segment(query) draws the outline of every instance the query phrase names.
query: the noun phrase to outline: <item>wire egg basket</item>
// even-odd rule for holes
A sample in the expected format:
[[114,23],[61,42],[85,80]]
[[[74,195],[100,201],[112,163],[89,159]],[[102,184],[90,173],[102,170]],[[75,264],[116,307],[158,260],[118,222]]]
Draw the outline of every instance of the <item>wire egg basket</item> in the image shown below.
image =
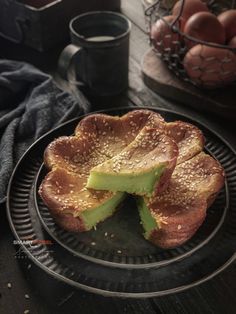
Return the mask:
[[[171,71],[182,80],[190,83],[198,87],[210,89],[217,88],[236,83],[236,47],[231,47],[225,44],[218,44],[198,39],[187,35],[181,28],[181,23],[182,15],[186,1],[191,0],[142,0],[145,13],[145,18],[151,46],[152,46],[157,56],[163,60]],[[210,13],[212,13],[216,16],[223,12],[231,9],[235,9],[235,1],[225,0],[208,0],[202,1],[206,5]],[[172,14],[172,9],[178,1],[179,3],[179,10],[177,16]],[[158,23],[163,25],[158,30],[159,32],[157,37],[153,38],[154,29]],[[171,14],[173,18],[168,18]]]

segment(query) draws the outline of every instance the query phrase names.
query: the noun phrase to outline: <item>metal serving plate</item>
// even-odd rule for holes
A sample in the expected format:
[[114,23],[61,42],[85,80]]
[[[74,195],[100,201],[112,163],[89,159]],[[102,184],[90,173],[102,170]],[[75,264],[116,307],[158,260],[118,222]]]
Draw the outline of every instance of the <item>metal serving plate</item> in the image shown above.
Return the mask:
[[141,225],[135,201],[131,196],[125,199],[118,210],[112,217],[97,225],[96,229],[88,232],[80,233],[67,232],[57,225],[50,212],[41,199],[38,194],[38,190],[39,186],[47,172],[43,165],[39,169],[34,190],[35,207],[37,211],[42,224],[51,237],[62,246],[73,254],[96,263],[113,267],[130,268],[147,268],[163,266],[175,262],[192,254],[210,241],[217,232],[223,223],[228,209],[229,196],[225,187],[208,211],[205,221],[194,237],[192,237],[186,244],[174,249],[160,249],[143,238],[143,229]]
[[[129,198],[115,215],[98,225],[97,229],[83,234],[75,234],[66,232],[56,225],[48,210],[37,196],[38,187],[45,173],[42,163],[44,149],[55,137],[72,134],[78,122],[82,117],[71,120],[58,128],[48,133],[31,146],[17,165],[10,181],[8,192],[8,216],[13,233],[18,240],[31,240],[30,244],[23,242],[22,246],[28,256],[40,267],[53,276],[69,284],[82,289],[107,296],[130,297],[152,297],[177,292],[191,287],[207,280],[215,275],[235,259],[236,233],[236,153],[216,132],[186,116],[181,115],[176,112],[163,110],[158,110],[167,121],[182,120],[193,123],[202,129],[206,137],[206,150],[220,161],[225,169],[226,175],[225,187],[209,210],[206,220],[195,236],[185,244],[177,249],[165,250],[157,248],[143,239],[142,232],[134,200]],[[113,115],[126,113],[133,108],[112,109],[103,112]],[[157,111],[153,107],[149,109]]]

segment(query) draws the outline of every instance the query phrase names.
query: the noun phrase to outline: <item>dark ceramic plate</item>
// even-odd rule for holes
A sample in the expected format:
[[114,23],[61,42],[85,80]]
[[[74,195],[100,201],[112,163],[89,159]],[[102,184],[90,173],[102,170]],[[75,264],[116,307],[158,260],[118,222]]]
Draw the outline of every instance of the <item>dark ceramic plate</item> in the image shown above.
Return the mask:
[[[69,233],[58,227],[37,194],[38,187],[46,172],[42,165],[44,148],[56,137],[72,134],[78,122],[82,117],[71,120],[58,128],[48,133],[31,146],[19,162],[11,178],[8,191],[8,216],[15,237],[19,240],[31,239],[31,243],[23,243],[23,247],[27,255],[40,267],[55,277],[79,288],[104,295],[124,297],[149,297],[172,293],[183,290],[198,284],[210,278],[226,267],[235,258],[236,236],[235,228],[236,222],[236,155],[232,148],[213,130],[190,118],[171,111],[158,110],[167,121],[180,120],[192,122],[202,129],[206,137],[206,150],[220,161],[226,170],[226,180],[224,188],[208,212],[205,222],[193,238],[181,247],[169,250],[162,250],[147,242],[142,236],[142,230],[134,201],[131,197],[126,200],[116,214],[99,225],[96,230],[80,234]],[[126,113],[133,108],[122,108],[118,110],[110,110],[105,112],[113,115]],[[45,240],[52,240],[51,244]]]

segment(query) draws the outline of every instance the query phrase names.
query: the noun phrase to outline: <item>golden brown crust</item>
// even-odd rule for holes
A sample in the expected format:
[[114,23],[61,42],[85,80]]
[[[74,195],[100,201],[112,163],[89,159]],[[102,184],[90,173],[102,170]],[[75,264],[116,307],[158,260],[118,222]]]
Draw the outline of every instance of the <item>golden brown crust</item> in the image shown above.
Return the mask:
[[[164,216],[160,218],[164,220],[162,221],[160,229],[155,229],[151,234],[149,240],[156,245],[162,248],[171,248],[176,247],[181,245],[191,238],[202,224],[205,218],[206,214],[206,203],[197,197],[194,203],[189,204],[190,211],[186,211],[180,206],[173,207],[169,207],[168,214],[170,216]],[[178,214],[175,213],[178,212]]]
[[107,191],[99,191],[85,188],[86,180],[86,176],[82,177],[76,173],[70,173],[66,170],[61,168],[56,168],[48,173],[41,184],[39,192],[45,202],[52,211],[59,211],[65,213],[73,214],[74,217],[78,216],[79,213],[83,211],[95,208],[103,204],[106,200],[111,198],[114,193]]
[[150,237],[150,240],[157,245],[166,248],[177,246],[183,243],[193,236],[193,235],[201,225],[205,218],[207,209],[217,195],[224,184],[224,171],[220,164],[213,158],[202,152],[189,160],[184,162],[176,167],[173,173],[167,189],[160,195],[149,200],[148,206],[160,229],[153,232]]
[[97,143],[96,150],[109,158],[111,158],[122,151],[129,143],[133,141],[139,132],[146,126],[158,128],[164,131],[165,127],[165,122],[162,117],[158,114],[149,110],[135,110],[126,114],[121,117],[117,116],[111,116],[104,114],[96,114],[90,115],[81,120],[76,129],[75,134],[77,137],[84,136],[90,140],[93,139]]
[[204,147],[205,141],[205,139],[203,133],[195,126],[189,123],[181,121],[174,121],[176,122],[171,122],[166,124],[167,135],[174,139],[178,146],[179,151],[179,155],[177,160],[177,164],[179,164],[191,158],[202,151]]

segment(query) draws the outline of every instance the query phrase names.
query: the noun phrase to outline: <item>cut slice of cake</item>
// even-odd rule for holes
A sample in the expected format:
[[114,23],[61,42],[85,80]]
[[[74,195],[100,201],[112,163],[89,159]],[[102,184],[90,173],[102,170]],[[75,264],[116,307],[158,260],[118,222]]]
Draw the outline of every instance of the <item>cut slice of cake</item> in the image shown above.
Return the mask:
[[87,188],[91,188],[93,189],[125,192],[138,195],[151,195],[155,191],[160,191],[164,183],[168,181],[174,169],[178,155],[178,149],[176,143],[169,137],[160,132],[159,128],[153,128],[145,127],[131,143],[120,153],[108,160],[96,166],[91,169],[87,184]]
[[202,152],[192,158],[182,163],[175,168],[168,186],[166,190],[152,198],[139,198],[137,202],[141,219],[145,232],[144,236],[153,243],[163,248],[171,248],[181,245],[194,235],[205,219],[207,209],[212,203],[224,184],[224,171],[220,164],[213,158]]
[[[124,156],[123,153],[117,155],[112,159],[108,160],[103,164],[91,169],[90,175],[88,181],[87,187],[106,190],[109,189],[115,191],[119,190],[123,191],[125,190],[129,193],[134,193],[142,195],[151,193],[152,187],[157,180],[162,171],[161,168],[156,173],[152,170],[149,172],[145,170],[145,166],[142,164],[141,160],[145,158],[146,151],[142,152],[141,159],[134,155],[130,158],[131,151],[129,153],[126,146],[124,152],[128,156]],[[161,135],[165,134],[173,139],[178,144],[179,154],[177,160],[177,165],[186,160],[187,160],[203,150],[204,144],[204,137],[201,131],[196,127],[191,124],[181,121],[174,121],[176,122],[164,123],[159,123],[158,131]],[[163,182],[160,181],[159,185],[160,189],[155,189],[158,194],[168,183],[168,177],[164,177]],[[126,160],[129,160],[129,167],[127,170]],[[136,192],[134,183],[138,185]],[[143,174],[140,170],[140,167],[144,169]],[[136,171],[141,179],[137,181],[138,177]],[[138,164],[134,161],[140,160]],[[118,180],[121,176],[122,181]],[[122,172],[121,166],[124,168]],[[102,169],[104,166],[106,169]],[[129,187],[126,187],[128,183]],[[121,182],[122,188],[120,185]]]

